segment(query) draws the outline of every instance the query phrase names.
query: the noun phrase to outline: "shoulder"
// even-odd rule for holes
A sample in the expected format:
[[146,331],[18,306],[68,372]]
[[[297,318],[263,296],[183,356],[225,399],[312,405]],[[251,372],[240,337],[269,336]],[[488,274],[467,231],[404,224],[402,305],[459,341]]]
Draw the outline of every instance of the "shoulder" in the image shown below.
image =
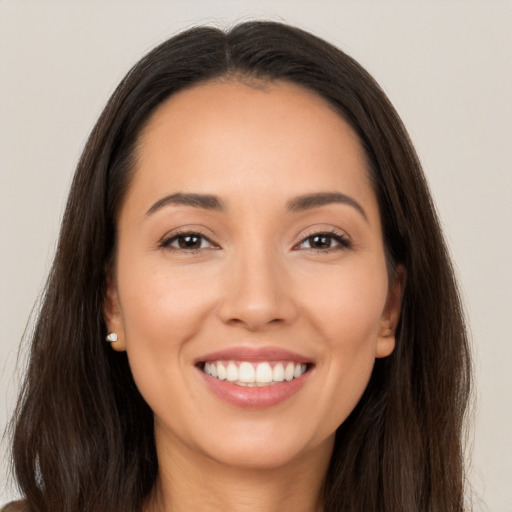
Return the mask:
[[26,507],[26,503],[23,501],[14,501],[7,504],[0,509],[0,512],[24,512],[28,510]]

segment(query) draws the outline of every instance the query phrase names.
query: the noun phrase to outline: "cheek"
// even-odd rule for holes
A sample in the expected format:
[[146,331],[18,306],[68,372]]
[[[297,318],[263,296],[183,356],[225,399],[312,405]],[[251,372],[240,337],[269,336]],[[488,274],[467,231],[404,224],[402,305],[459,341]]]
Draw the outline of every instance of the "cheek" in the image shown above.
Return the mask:
[[131,265],[128,259],[123,275],[121,268],[118,275],[130,276],[119,282],[119,290],[124,324],[127,331],[127,343],[138,343],[142,341],[156,343],[161,342],[167,345],[172,345],[174,341],[182,339],[192,335],[205,311],[208,300],[208,288],[200,285],[205,281],[193,272],[184,272],[179,269],[169,269],[165,262],[146,265]]
[[324,387],[322,395],[316,398],[319,411],[326,411],[321,427],[332,432],[345,420],[355,407],[367,386],[375,361],[376,347],[381,325],[380,323],[387,296],[387,277],[385,267],[377,264],[373,267],[366,267],[364,272],[352,267],[349,271],[323,280],[324,285],[316,287],[308,309],[310,323],[319,335],[318,339],[321,344],[319,367]]
[[366,265],[348,265],[341,269],[333,269],[329,274],[325,275],[313,286],[308,287],[309,298],[308,303],[312,320],[324,335],[325,341],[331,345],[333,350],[339,349],[356,350],[376,341],[380,326],[381,317],[387,300],[388,283],[385,262],[378,259],[374,259]]
[[206,290],[200,290],[202,279],[193,273],[176,270],[170,271],[167,265],[159,263],[145,266],[134,264],[133,259],[120,259],[118,271],[118,287],[120,299],[126,348],[134,377],[141,392],[150,382],[175,380],[179,369],[189,362],[187,342],[197,334],[210,308],[211,301]]
[[[197,336],[211,303],[207,293],[198,293],[198,281],[188,273],[178,272],[170,273],[168,268],[154,266],[149,269],[138,269],[134,266],[123,275],[130,277],[119,283],[119,290],[122,301],[123,320],[126,339],[126,349],[133,377],[137,387],[157,418],[167,418],[166,423],[172,424],[174,429],[185,435],[187,430],[185,419],[196,414],[190,383],[191,341]],[[179,410],[183,413],[178,416],[170,412]]]

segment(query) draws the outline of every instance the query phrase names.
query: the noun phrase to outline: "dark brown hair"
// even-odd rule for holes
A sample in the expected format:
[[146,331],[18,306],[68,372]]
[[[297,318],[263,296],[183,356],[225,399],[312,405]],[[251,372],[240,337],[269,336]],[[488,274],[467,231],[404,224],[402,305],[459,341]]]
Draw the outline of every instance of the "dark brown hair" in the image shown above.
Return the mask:
[[139,511],[155,482],[158,466],[154,445],[152,412],[135,387],[125,354],[114,353],[103,340],[106,332],[103,314],[106,272],[115,254],[116,216],[130,182],[135,144],[147,118],[167,98],[178,90],[215,79],[286,81],[300,85],[325,98],[356,131],[365,150],[380,209],[390,270],[401,264],[408,270],[395,352],[389,357],[377,360],[366,392],[348,419],[339,427],[325,488],[325,510],[331,512],[455,512],[464,510],[462,441],[463,423],[470,387],[470,362],[463,315],[450,261],[419,161],[398,115],[376,82],[351,58],[324,41],[302,30],[273,22],[247,22],[226,32],[210,27],[195,28],[175,36],[151,51],[127,74],[110,99],[91,134],[77,168],[65,212],[56,256],[52,267],[32,341],[29,367],[13,423],[13,455],[15,475],[30,511],[90,512]]

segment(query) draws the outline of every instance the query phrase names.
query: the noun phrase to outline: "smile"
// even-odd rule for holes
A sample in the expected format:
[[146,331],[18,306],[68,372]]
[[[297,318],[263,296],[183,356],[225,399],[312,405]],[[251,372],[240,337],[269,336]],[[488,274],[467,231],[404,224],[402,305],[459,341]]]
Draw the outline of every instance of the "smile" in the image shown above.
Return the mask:
[[311,380],[316,363],[310,356],[272,346],[251,347],[242,345],[224,349],[199,356],[194,363],[207,389],[223,402],[238,408],[259,409],[275,406],[292,399]]
[[223,381],[227,381],[235,385],[250,387],[265,387],[274,385],[285,381],[289,382],[302,376],[308,370],[308,365],[301,363],[295,363],[291,361],[262,361],[258,362],[238,361],[210,361],[205,363],[202,369],[204,373],[216,379]]

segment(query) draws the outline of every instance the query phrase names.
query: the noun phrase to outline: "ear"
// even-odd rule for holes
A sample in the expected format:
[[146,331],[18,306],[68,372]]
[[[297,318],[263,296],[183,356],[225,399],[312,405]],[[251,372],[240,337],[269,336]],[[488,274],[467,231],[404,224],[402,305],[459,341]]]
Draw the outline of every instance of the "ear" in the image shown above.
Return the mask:
[[117,340],[110,343],[112,348],[117,351],[126,351],[125,343],[124,326],[121,307],[120,306],[118,290],[114,279],[110,272],[107,277],[107,287],[103,310],[104,319],[107,327],[107,333],[117,333]]
[[379,333],[377,341],[375,357],[380,358],[389,356],[394,350],[396,340],[395,333],[400,315],[402,295],[406,280],[406,268],[399,264],[394,274],[389,286],[387,301],[382,315]]

